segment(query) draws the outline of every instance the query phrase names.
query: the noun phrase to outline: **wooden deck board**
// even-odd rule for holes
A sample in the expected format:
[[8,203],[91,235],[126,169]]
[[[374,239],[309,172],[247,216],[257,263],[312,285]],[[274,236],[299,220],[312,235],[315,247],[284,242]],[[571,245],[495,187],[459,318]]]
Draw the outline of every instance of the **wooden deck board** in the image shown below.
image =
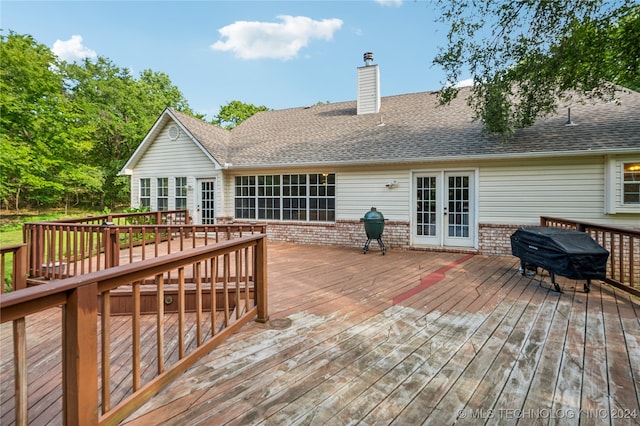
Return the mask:
[[514,322],[526,304],[518,301],[519,305],[511,303],[511,299],[517,299],[525,291],[532,287],[515,285],[522,280],[516,275],[510,277],[505,287],[501,287],[492,299],[498,298],[500,303],[489,311],[476,313],[471,318],[464,318],[461,325],[467,328],[466,334],[451,341],[449,348],[438,356],[438,369],[428,374],[431,379],[426,381],[422,390],[395,419],[395,424],[420,424],[428,417],[444,418],[446,416],[453,416],[454,422],[459,410],[464,408],[490,363],[497,354],[504,341],[499,335],[501,327],[512,328]]
[[[384,257],[374,249],[364,255],[356,248],[269,243],[269,312],[272,322],[248,324],[122,423],[129,425],[246,424],[282,425],[367,424],[582,424],[640,424],[640,338],[639,299],[595,281],[589,294],[582,291],[582,282],[557,278],[565,293],[549,292],[549,275],[523,276],[518,273],[518,260],[510,257],[468,256],[458,253],[389,250]],[[52,325],[48,318],[28,320],[29,350],[43,352],[38,364],[40,377],[29,378],[38,400],[31,402],[30,424],[60,424],[59,390],[50,387],[56,362],[55,355],[44,356]],[[113,406],[132,384],[124,365],[130,356],[128,318],[112,317],[112,334],[118,346],[112,357]],[[12,409],[10,361],[5,348],[11,344],[9,323],[1,328],[1,424],[11,424]],[[168,339],[178,320],[170,315],[165,326],[165,357],[177,358],[176,343]],[[156,369],[154,346],[143,342],[143,375]],[[155,334],[155,315],[145,315],[143,337]],[[189,317],[185,325],[193,345],[196,327],[195,318]],[[210,318],[203,316],[203,333],[210,333]],[[290,320],[290,326],[282,328],[276,320]],[[628,416],[624,419],[611,419],[613,413]],[[566,418],[549,418],[552,413]]]
[[[622,315],[627,315],[631,310],[626,308],[627,304],[634,302],[626,295],[622,296],[617,289],[603,298],[603,307],[605,322],[605,332],[607,355],[607,361],[610,399],[610,409],[611,417],[618,417],[618,414],[624,414],[628,411],[635,414],[640,411],[637,392],[638,377],[633,374],[634,369],[637,370],[638,355],[629,353],[630,348],[626,346],[627,337],[623,328]],[[625,418],[612,418],[612,424],[626,424],[629,420]],[[634,366],[630,365],[633,361]]]
[[[594,287],[591,291],[587,303],[586,337],[581,402],[582,411],[594,413],[599,412],[609,412],[609,401],[606,392],[602,391],[608,388],[607,367],[607,359],[605,347],[606,341],[603,316],[601,287]],[[587,425],[596,425],[599,419],[595,417],[585,418],[582,424]]]

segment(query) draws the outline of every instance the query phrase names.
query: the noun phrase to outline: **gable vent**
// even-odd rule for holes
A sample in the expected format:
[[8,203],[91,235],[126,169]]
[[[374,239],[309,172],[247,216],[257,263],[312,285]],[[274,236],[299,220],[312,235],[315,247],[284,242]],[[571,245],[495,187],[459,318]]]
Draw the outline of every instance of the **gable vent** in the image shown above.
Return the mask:
[[179,128],[175,125],[171,125],[168,130],[168,132],[170,140],[174,141],[177,140],[180,135],[180,131]]
[[379,112],[380,106],[380,97],[379,70],[378,65],[370,64],[373,60],[373,53],[367,51],[363,56],[365,66],[357,68],[357,115],[375,113]]

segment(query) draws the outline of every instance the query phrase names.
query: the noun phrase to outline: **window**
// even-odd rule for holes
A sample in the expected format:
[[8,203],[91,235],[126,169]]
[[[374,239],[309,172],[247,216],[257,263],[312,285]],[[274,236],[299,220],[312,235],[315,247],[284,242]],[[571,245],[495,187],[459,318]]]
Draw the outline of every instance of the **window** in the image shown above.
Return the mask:
[[256,178],[255,176],[235,176],[235,217],[239,219],[256,219],[256,213],[255,209],[256,203],[255,194],[256,196],[256,190],[255,186]]
[[280,175],[265,175],[263,176],[258,176],[257,191],[258,189],[258,219],[280,219]]
[[307,218],[306,211],[307,213],[307,191],[307,175],[301,174],[297,175],[283,175],[283,220],[306,220]]
[[623,204],[640,204],[640,163],[625,163],[623,169]]
[[309,185],[310,194],[309,201],[309,218],[313,221],[335,221],[335,174],[324,174],[313,174],[309,175],[310,182]]
[[140,181],[140,208],[151,208],[151,178],[141,178]]
[[175,210],[186,210],[187,206],[187,177],[175,177]]
[[168,210],[168,192],[169,194],[168,185],[168,178],[157,178],[157,211],[164,211]]
[[335,174],[324,173],[322,174],[292,174],[278,175],[236,176],[235,181],[235,217],[239,219],[295,220],[308,221],[335,221]]

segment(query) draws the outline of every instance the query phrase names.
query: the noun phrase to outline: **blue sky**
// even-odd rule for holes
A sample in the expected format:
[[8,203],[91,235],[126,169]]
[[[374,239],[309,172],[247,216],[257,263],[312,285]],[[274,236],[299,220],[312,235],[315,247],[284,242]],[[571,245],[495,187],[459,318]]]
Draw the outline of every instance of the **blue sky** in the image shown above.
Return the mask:
[[109,58],[116,66],[129,68],[136,77],[144,69],[166,73],[187,99],[192,109],[211,119],[222,105],[234,100],[276,109],[305,106],[317,103],[347,101],[356,99],[356,68],[363,65],[363,53],[371,52],[380,68],[382,96],[386,96],[440,89],[445,73],[431,62],[441,46],[445,45],[447,28],[434,20],[438,12],[435,1],[385,1],[363,0],[341,1],[266,1],[48,1],[2,0],[0,7],[0,26],[5,34],[10,30],[20,34],[29,34],[67,60],[98,55]]

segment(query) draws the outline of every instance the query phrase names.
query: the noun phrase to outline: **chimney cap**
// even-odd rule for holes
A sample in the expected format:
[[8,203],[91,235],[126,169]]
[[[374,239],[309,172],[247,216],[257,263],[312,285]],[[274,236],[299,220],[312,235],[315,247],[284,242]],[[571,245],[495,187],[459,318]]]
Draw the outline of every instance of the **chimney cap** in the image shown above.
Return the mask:
[[371,61],[373,61],[374,57],[373,53],[371,52],[365,52],[363,56],[363,60],[364,60],[366,66],[369,66]]

